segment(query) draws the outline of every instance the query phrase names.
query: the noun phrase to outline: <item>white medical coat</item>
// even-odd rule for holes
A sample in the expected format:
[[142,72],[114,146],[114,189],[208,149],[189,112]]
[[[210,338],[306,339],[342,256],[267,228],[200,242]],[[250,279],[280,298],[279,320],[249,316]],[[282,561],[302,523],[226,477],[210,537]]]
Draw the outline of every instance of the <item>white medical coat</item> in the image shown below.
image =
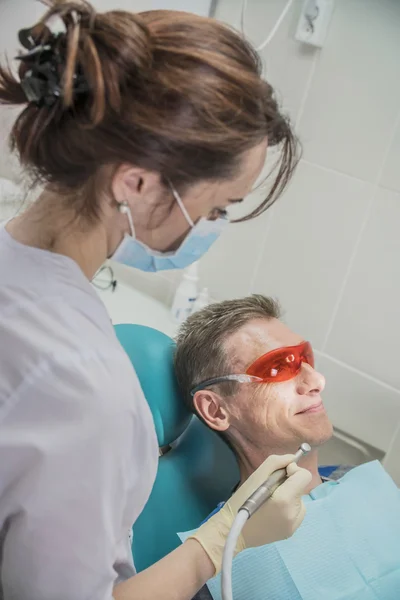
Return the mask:
[[158,459],[157,442],[151,414],[130,361],[118,342],[104,306],[75,262],[60,255],[22,245],[14,240],[4,228],[0,229],[0,599],[9,600],[110,600],[115,582],[135,574],[128,538],[130,529],[146,503],[154,481]]

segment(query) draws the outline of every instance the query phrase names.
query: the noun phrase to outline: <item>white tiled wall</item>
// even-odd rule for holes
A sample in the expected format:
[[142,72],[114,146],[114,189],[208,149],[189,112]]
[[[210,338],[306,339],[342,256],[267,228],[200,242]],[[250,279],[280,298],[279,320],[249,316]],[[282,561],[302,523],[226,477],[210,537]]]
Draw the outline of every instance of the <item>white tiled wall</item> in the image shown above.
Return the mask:
[[[400,330],[400,109],[400,0],[335,0],[335,7],[326,42],[321,51],[295,42],[294,35],[302,0],[294,0],[293,6],[273,41],[263,54],[269,80],[276,88],[299,133],[304,149],[303,159],[288,191],[275,207],[258,220],[232,227],[201,262],[201,281],[215,299],[242,296],[255,291],[277,296],[286,310],[285,318],[290,325],[312,341],[318,353],[320,367],[327,375],[326,403],[336,426],[383,451],[388,449],[400,418],[400,369],[398,365]],[[246,34],[256,45],[266,38],[287,0],[248,0]],[[130,277],[137,286],[162,301],[169,303],[179,273],[152,275],[131,272]],[[218,0],[216,17],[239,27],[241,0]],[[0,176],[5,168],[0,155]],[[0,0],[10,7],[11,0]]]

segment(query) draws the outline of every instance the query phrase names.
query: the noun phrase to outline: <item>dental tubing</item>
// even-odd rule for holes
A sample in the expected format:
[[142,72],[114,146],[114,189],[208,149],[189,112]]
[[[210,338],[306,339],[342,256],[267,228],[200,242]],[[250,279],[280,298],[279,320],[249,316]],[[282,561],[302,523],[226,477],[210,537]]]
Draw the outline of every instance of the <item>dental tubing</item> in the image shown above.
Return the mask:
[[[283,468],[276,471],[246,500],[238,511],[226,540],[222,562],[221,582],[222,600],[233,600],[232,587],[232,563],[237,543],[242,530],[247,521],[272,495],[281,484],[287,479],[287,470]],[[296,463],[312,449],[308,443],[303,443],[295,455],[294,462]]]

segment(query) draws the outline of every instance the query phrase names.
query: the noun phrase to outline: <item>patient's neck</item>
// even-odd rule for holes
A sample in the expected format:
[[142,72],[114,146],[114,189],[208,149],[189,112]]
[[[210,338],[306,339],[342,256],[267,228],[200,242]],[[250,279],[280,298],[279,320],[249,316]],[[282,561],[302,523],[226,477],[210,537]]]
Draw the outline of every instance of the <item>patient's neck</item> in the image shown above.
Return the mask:
[[[280,448],[269,451],[266,453],[255,453],[252,455],[240,452],[238,458],[241,479],[240,483],[242,484],[264,461],[269,455],[276,454],[295,453],[297,449],[284,449]],[[321,484],[321,479],[318,472],[318,450],[314,449],[307,455],[300,460],[298,464],[303,468],[309,470],[312,476],[312,479],[306,491],[307,495],[316,487]]]

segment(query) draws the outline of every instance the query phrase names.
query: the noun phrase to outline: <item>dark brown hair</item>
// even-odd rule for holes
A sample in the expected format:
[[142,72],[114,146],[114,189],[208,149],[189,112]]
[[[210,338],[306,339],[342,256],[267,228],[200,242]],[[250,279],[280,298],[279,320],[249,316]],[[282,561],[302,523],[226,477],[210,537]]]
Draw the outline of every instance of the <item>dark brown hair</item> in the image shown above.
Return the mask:
[[[157,172],[165,183],[168,178],[180,189],[201,180],[230,178],[236,171],[243,152],[255,146],[267,136],[269,146],[282,145],[281,158],[268,196],[246,219],[259,215],[270,206],[286,186],[297,161],[297,145],[289,123],[280,112],[270,85],[262,79],[260,61],[256,52],[242,37],[218,21],[183,12],[167,11],[152,11],[136,14],[120,11],[97,13],[89,3],[82,1],[47,0],[51,7],[40,22],[29,30],[36,45],[46,43],[50,34],[47,24],[50,17],[60,16],[66,27],[66,33],[59,35],[55,43],[59,56],[60,96],[50,107],[28,100],[21,85],[30,67],[29,59],[20,62],[19,77],[14,76],[9,68],[0,67],[0,104],[25,105],[11,132],[11,149],[17,151],[21,162],[37,180],[74,194],[74,207],[90,219],[98,215],[96,194],[91,194],[102,168],[128,163]],[[80,94],[74,94],[74,78],[78,73],[85,78],[89,90]]]
[[[231,358],[225,351],[225,343],[227,338],[251,320],[257,318],[269,319],[280,318],[280,308],[277,300],[257,294],[248,297],[220,302],[208,306],[190,316],[180,328],[176,340],[177,344],[174,359],[175,373],[185,402],[189,409],[194,412],[193,398],[190,392],[195,386],[207,380],[232,373]],[[238,386],[236,382],[228,381],[212,386],[211,390],[215,389],[224,396],[234,395]]]

